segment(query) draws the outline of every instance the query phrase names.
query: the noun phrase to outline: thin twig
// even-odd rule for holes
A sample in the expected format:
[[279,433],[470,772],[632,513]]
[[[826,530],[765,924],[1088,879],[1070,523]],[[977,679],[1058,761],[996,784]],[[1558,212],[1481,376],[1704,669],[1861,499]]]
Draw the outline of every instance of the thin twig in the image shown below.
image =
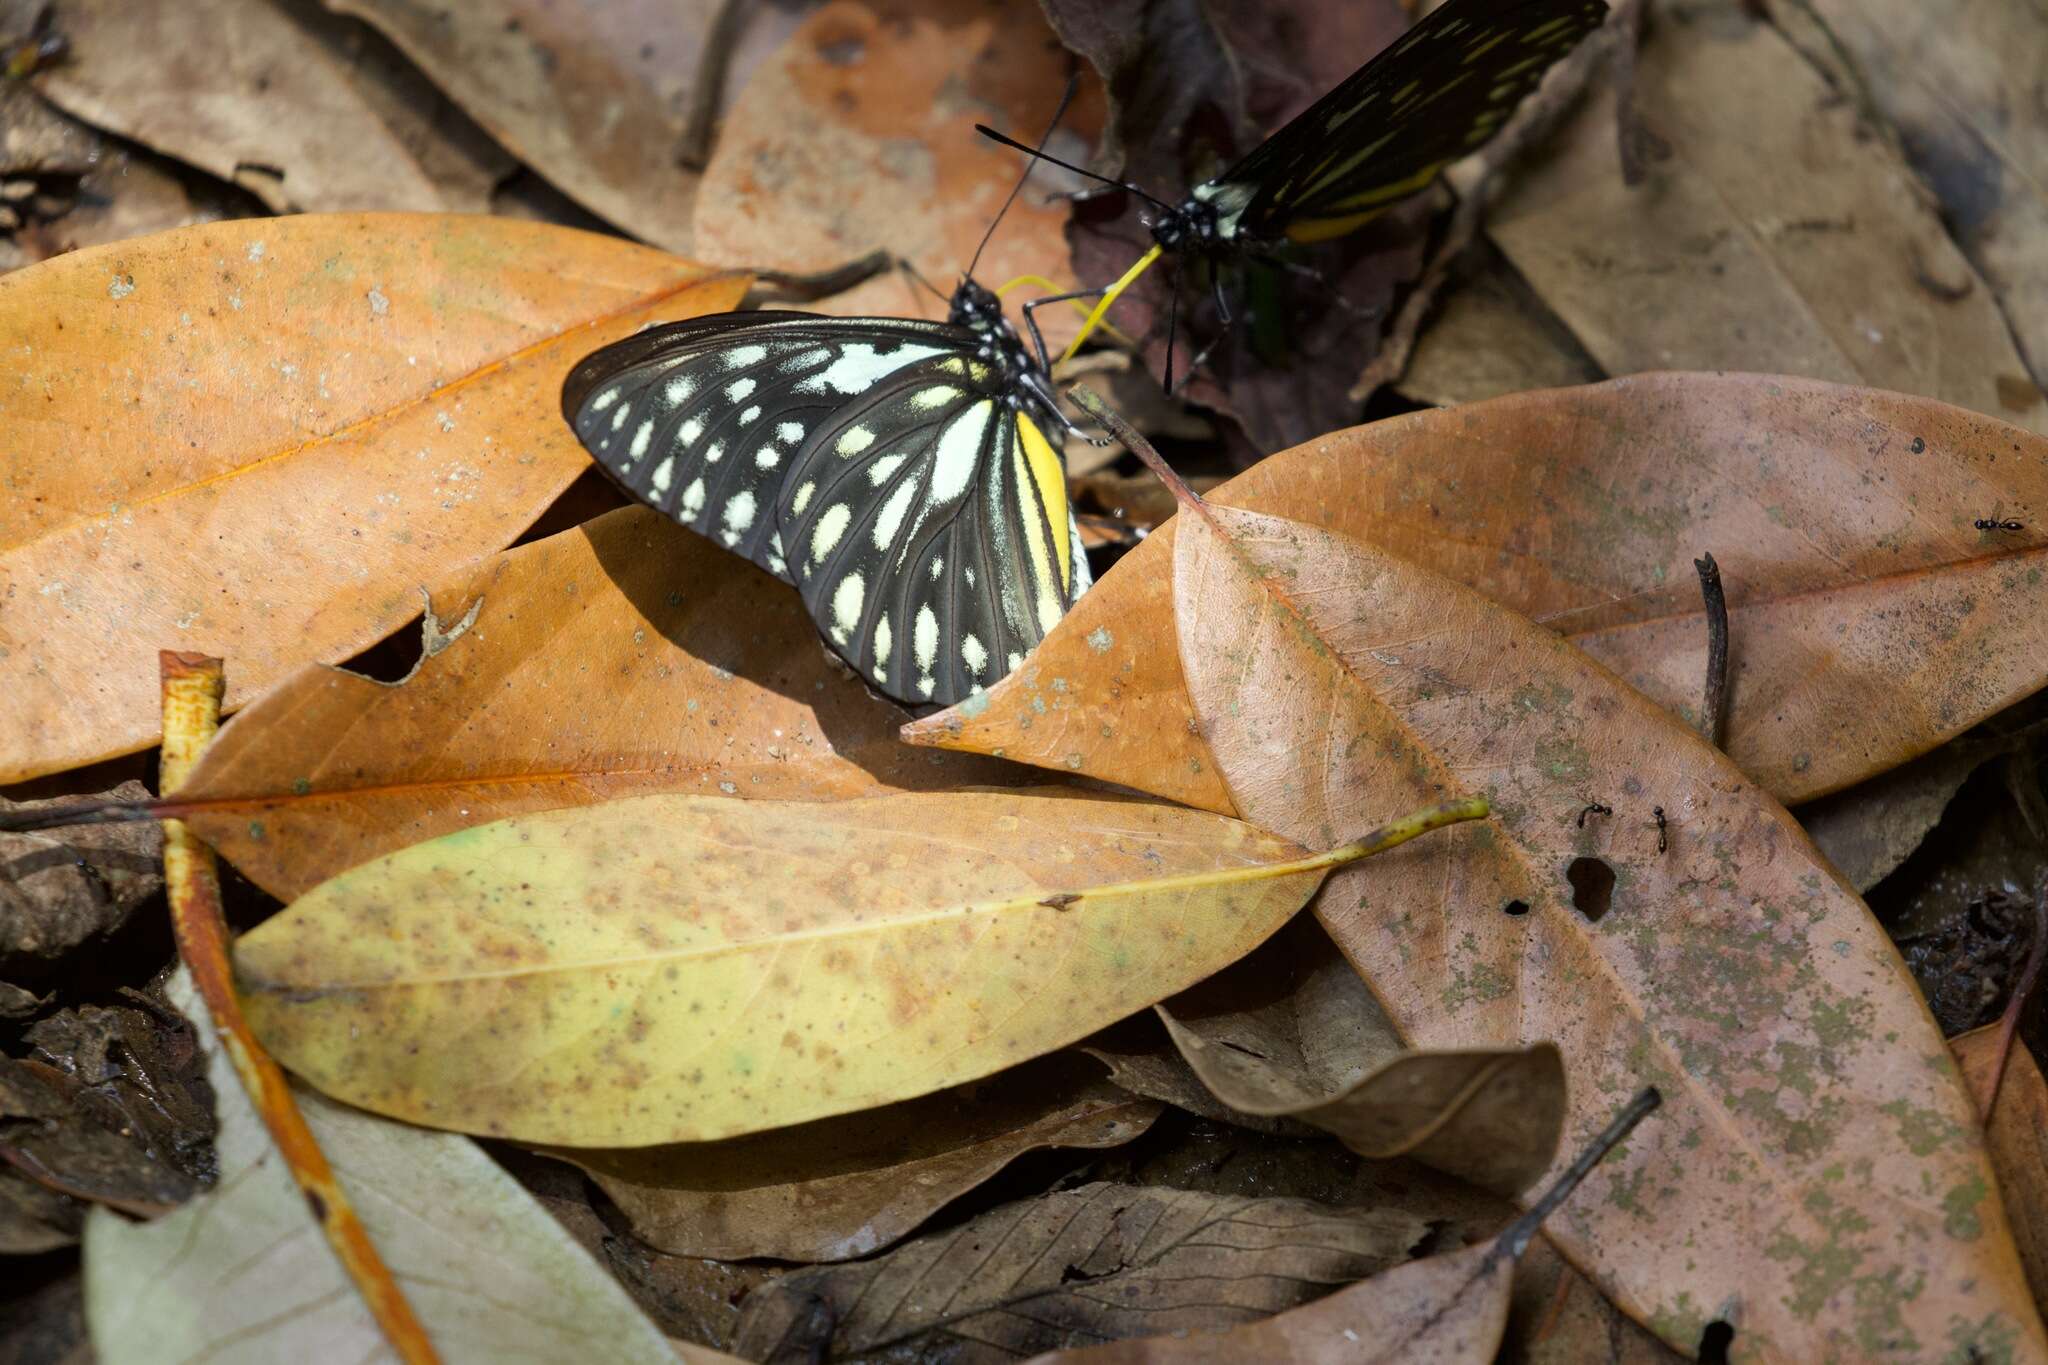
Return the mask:
[[1710,552],[1693,562],[1700,578],[1708,635],[1708,650],[1700,730],[1708,742],[1718,748],[1722,747],[1729,653],[1729,623],[1724,589],[1718,565]]
[[1992,1115],[2023,1008],[2042,972],[2044,956],[2048,956],[2048,872],[2044,872],[2037,887],[2033,938],[2025,965],[2012,987],[2010,996],[1999,1021],[1999,1029],[1993,1049],[1993,1058],[1982,1093],[1978,1096],[1980,1117],[1987,1123]]
[[817,272],[797,273],[760,269],[752,270],[756,282],[742,300],[741,309],[755,308],[769,302],[812,302],[850,289],[889,270],[895,259],[886,249],[879,248],[860,257]]
[[[173,928],[179,952],[216,1025],[220,1042],[336,1254],[398,1357],[409,1365],[429,1365],[439,1359],[420,1322],[363,1228],[290,1094],[285,1076],[252,1035],[234,992],[217,871],[211,849],[179,819],[164,820],[164,866]],[[224,682],[220,659],[168,650],[160,653],[163,723],[161,786],[168,793],[184,783],[217,730]]]
[[1490,143],[1478,154],[1480,169],[1468,191],[1462,195],[1445,236],[1381,342],[1379,350],[1347,395],[1354,402],[1363,402],[1382,385],[1393,382],[1405,372],[1424,321],[1458,261],[1477,238],[1506,166],[1550,133],[1584,90],[1601,55],[1614,45],[1630,10],[1639,9],[1645,0],[1616,0],[1601,36],[1584,43],[1558,65]]
[[743,22],[746,0],[721,0],[707,33],[690,96],[690,104],[676,150],[676,162],[689,170],[702,171],[708,165],[720,102]]
[[1101,396],[1086,386],[1077,385],[1067,390],[1068,396],[1151,470],[1174,496],[1181,506],[1214,523],[1204,500],[1171,467],[1149,442],[1109,406]]

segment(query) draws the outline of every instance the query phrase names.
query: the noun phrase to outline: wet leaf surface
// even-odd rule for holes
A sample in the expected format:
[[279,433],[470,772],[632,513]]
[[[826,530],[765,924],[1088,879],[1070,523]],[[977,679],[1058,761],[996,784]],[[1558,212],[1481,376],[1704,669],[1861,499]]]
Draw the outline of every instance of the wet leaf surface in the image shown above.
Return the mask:
[[[219,1186],[169,1216],[144,1225],[98,1210],[86,1230],[85,1263],[88,1311],[97,1358],[108,1365],[202,1356],[223,1362],[370,1358],[385,1349],[382,1336],[352,1290],[214,1039],[204,1008],[181,974],[169,990],[172,1001],[199,1022],[221,1116]],[[663,1337],[514,1181],[465,1138],[410,1129],[335,1105],[301,1089],[297,1100],[356,1210],[445,1360],[482,1362],[520,1355],[661,1363],[674,1357]]]
[[[1554,1039],[1565,1058],[1573,1101],[1568,1147],[1602,1121],[1607,1098],[1655,1083],[1668,1106],[1548,1226],[1549,1235],[1629,1312],[1680,1349],[1697,1349],[1708,1312],[1739,1315],[1745,1350],[1793,1356],[1904,1354],[1959,1330],[1982,1350],[2048,1350],[2024,1288],[1968,1096],[1892,947],[1787,816],[1720,756],[1568,644],[1441,576],[1303,523],[1214,506],[1215,521],[1182,518],[1174,558],[1178,636],[1194,702],[1241,810],[1293,836],[1317,841],[1361,821],[1363,802],[1485,791],[1502,819],[1331,877],[1317,912],[1413,1044],[1425,1048],[1499,1046]],[[1828,1174],[1849,1162],[1870,1170],[1869,1183],[1848,1189]],[[1580,827],[1577,812],[1604,797],[1618,812]],[[1873,1285],[1921,1283],[1912,1300],[1876,1297]],[[1688,1227],[1682,1247],[1661,1230]],[[1663,834],[1645,817],[1667,810]]]
[[1159,1114],[1159,1104],[1133,1098],[1101,1079],[1101,1067],[1066,1053],[920,1099],[723,1142],[612,1150],[552,1148],[552,1154],[581,1166],[626,1214],[638,1239],[671,1254],[722,1259],[765,1257],[795,1261],[839,1261],[867,1255],[891,1244],[950,1201],[984,1182],[1020,1155],[1045,1147],[1095,1148],[1119,1145],[1139,1136]]
[[745,1303],[736,1350],[756,1360],[799,1360],[820,1349],[837,1358],[870,1358],[904,1351],[941,1352],[960,1361],[1009,1360],[1039,1350],[1179,1329],[1212,1330],[1251,1321],[1406,1260],[1430,1234],[1426,1221],[1402,1210],[1325,1208],[1299,1200],[1235,1198],[1100,1183],[1003,1206],[942,1236],[926,1237],[872,1261],[800,1271],[754,1292]]
[[[20,355],[0,393],[0,419],[12,433],[12,495],[0,513],[0,680],[18,722],[0,732],[0,782],[61,769],[146,746],[158,734],[155,679],[133,661],[170,642],[235,659],[227,705],[238,706],[305,662],[348,657],[416,614],[419,585],[504,547],[588,464],[556,410],[556,389],[570,365],[590,348],[650,321],[728,308],[746,285],[641,247],[543,226],[452,216],[335,215],[208,225],[62,257],[0,278],[0,323]],[[120,402],[108,402],[107,375],[120,375]]]
[[435,1126],[569,1145],[638,1145],[723,1138],[885,1104],[959,1084],[1060,1047],[1233,961],[1285,923],[1321,880],[1318,871],[1234,880],[1232,872],[1291,860],[1299,850],[1247,826],[1198,811],[1047,789],[886,795],[824,804],[656,795],[516,818],[427,842],[342,874],[239,941],[236,964],[253,1028],[281,1062],[339,1099]]
[[[1898,395],[1771,376],[1667,374],[1511,397],[1458,409],[1420,412],[1331,435],[1270,459],[1215,492],[1215,502],[1301,519],[1372,543],[1458,580],[1558,631],[1684,720],[1699,708],[1707,641],[1692,558],[1711,550],[1728,584],[1732,647],[1726,750],[1762,788],[1791,803],[1817,796],[1909,760],[2048,681],[2036,632],[2042,547],[2048,544],[2048,446],[2026,432],[1955,408]],[[1209,809],[1232,808],[1191,712],[1175,652],[1166,561],[1179,518],[1127,555],[989,696],[914,723],[905,737],[1101,777]],[[2021,531],[1979,532],[1972,523],[2001,508],[2024,522]]]
[[[161,890],[161,832],[153,822],[126,825],[88,826],[41,833],[0,833],[0,964],[16,967],[19,959],[52,959],[119,928],[134,909]],[[151,795],[139,782],[128,782],[103,794],[109,800],[145,800]],[[0,811],[17,811],[57,804],[51,801],[10,802],[0,798]]]
[[319,664],[300,669],[226,725],[180,793],[207,804],[189,822],[245,874],[284,900],[345,869],[432,837],[518,814],[662,791],[821,801],[891,789],[1016,780],[1011,765],[912,750],[894,737],[904,713],[858,686],[824,645],[795,592],[714,543],[641,508],[627,508],[492,557],[432,594],[439,646],[396,685]]

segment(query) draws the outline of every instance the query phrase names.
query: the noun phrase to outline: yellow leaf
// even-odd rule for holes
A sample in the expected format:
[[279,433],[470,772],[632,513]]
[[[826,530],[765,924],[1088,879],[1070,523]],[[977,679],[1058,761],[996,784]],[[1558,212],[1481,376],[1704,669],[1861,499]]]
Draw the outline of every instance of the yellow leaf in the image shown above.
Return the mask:
[[329,880],[240,942],[236,966],[254,1028],[277,1058],[330,1094],[366,1108],[434,1126],[551,1143],[623,1146],[720,1138],[885,1104],[972,1079],[1059,1047],[1210,974],[1261,943],[1306,901],[1328,868],[1436,825],[1485,813],[1483,802],[1420,816],[1340,852],[1302,859],[1298,846],[1213,813],[1077,793],[988,791],[890,795],[826,804],[661,795],[513,818],[407,848]]

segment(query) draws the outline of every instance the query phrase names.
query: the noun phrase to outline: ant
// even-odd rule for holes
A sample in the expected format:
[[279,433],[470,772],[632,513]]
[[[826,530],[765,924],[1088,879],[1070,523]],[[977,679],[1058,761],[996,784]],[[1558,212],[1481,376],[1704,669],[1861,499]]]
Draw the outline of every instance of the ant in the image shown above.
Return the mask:
[[1664,808],[1656,805],[1653,810],[1658,836],[1657,850],[1660,855],[1668,850],[1668,824]]
[[1589,803],[1579,812],[1576,823],[1578,828],[1583,829],[1588,815],[1598,814],[1604,816],[1613,814],[1612,808],[1606,805],[1598,803]]
[[1997,531],[2014,532],[2024,530],[2024,524],[2020,520],[1993,518],[1978,518],[1974,523],[1975,528],[1981,531]]

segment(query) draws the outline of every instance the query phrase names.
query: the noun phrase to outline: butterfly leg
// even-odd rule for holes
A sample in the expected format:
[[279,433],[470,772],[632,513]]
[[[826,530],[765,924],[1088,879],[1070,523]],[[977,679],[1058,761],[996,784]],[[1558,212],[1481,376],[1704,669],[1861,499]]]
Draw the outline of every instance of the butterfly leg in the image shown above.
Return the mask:
[[1022,313],[1041,366],[1049,371],[1051,367],[1048,350],[1035,317],[1035,310],[1045,305],[1099,297],[1107,291],[1108,285],[1036,298],[1022,305]]

